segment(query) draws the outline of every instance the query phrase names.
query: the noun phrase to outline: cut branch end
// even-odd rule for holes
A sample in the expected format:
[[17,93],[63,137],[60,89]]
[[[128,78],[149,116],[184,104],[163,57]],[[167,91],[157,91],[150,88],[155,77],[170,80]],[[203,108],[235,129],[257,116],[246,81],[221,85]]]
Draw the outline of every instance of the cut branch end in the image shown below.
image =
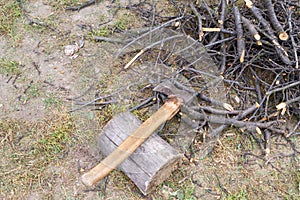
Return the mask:
[[279,39],[283,41],[289,40],[288,39],[289,37],[287,33],[286,32],[282,32],[280,33],[279,34]]
[[253,2],[250,0],[245,0],[245,3],[247,7],[251,9],[253,6]]
[[255,34],[254,37],[258,42],[261,38],[262,37],[258,34]]
[[245,54],[245,50],[243,50],[240,57],[240,63],[243,63],[244,62]]
[[262,43],[259,39],[257,42],[257,45],[262,46]]

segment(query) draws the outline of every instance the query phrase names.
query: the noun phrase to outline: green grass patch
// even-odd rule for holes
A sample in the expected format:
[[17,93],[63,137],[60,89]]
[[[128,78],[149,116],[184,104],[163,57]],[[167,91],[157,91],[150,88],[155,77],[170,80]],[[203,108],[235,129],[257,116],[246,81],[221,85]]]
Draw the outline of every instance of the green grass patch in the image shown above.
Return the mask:
[[1,158],[0,173],[0,194],[9,199],[10,193],[14,199],[25,199],[26,194],[32,193],[51,187],[52,182],[55,177],[55,172],[49,171],[49,167],[57,165],[57,163],[62,163],[64,157],[74,143],[73,139],[75,130],[75,123],[73,119],[70,115],[63,113],[56,113],[51,116],[36,122],[32,122],[8,119],[0,120],[0,152],[2,156]]
[[56,9],[65,10],[67,7],[78,6],[87,1],[79,0],[64,0],[62,1],[56,0],[52,1],[48,1],[48,4],[52,6],[52,7]]
[[40,96],[40,88],[38,84],[36,83],[31,83],[24,96],[24,102],[28,102],[31,99],[36,98]]
[[300,171],[296,171],[298,172],[295,172],[295,184],[297,192],[300,193]]
[[37,142],[36,147],[38,150],[39,154],[41,154],[46,155],[47,159],[51,160],[56,159],[56,157],[59,153],[63,153],[65,150],[66,145],[70,145],[72,141],[71,138],[71,132],[73,124],[71,122],[67,122],[67,123],[58,127],[47,135],[45,136]]
[[166,181],[161,184],[162,185],[158,187],[157,195],[158,193],[160,197],[155,197],[160,200],[163,196],[164,199],[168,199],[189,200],[196,200],[197,198],[195,195],[195,185],[191,180],[190,178],[186,178],[184,177],[189,176],[188,171],[184,170],[175,170],[172,175],[172,179]]
[[[106,25],[99,28],[95,29],[88,33],[88,37],[93,39],[94,36],[102,37],[106,37],[113,34],[113,33],[127,30],[133,22],[134,21],[134,17],[133,15],[129,13],[124,13],[126,14],[120,14],[114,22],[113,25]],[[100,20],[101,22],[105,21],[105,16],[103,15],[100,16]]]
[[250,199],[248,197],[247,191],[246,191],[243,189],[233,194],[228,195],[226,199],[229,200],[246,200]]
[[122,31],[127,29],[129,25],[130,21],[130,19],[131,19],[129,14],[124,14],[124,15],[120,17],[120,19],[115,22],[114,23],[114,27],[117,29],[122,30]]
[[105,106],[99,113],[98,111],[96,115],[101,125],[106,125],[106,124],[114,115],[118,113],[127,111],[126,107],[118,104],[112,104]]
[[190,184],[179,186],[170,182],[167,184],[169,188],[172,188],[172,192],[170,192],[166,195],[169,197],[168,199],[188,200],[196,200],[197,198],[193,195],[195,191],[195,187],[194,186]]
[[45,108],[56,107],[60,107],[62,104],[61,100],[54,95],[53,93],[50,93],[45,96],[47,97],[43,99],[44,106]]
[[28,90],[27,93],[28,96],[34,98],[40,96],[39,87],[40,86],[36,83],[34,84],[32,84]]
[[91,31],[89,35],[92,36],[104,37],[108,36],[113,32],[107,27],[104,27],[94,30],[92,32]]
[[1,1],[0,4],[0,34],[3,35],[7,35],[12,37],[16,35],[17,26],[17,22],[20,17],[22,14],[18,1],[14,1],[10,0],[11,1]]
[[0,58],[0,73],[2,74],[15,75],[21,73],[21,69],[20,71],[21,66],[20,63],[16,62],[16,61],[4,58]]

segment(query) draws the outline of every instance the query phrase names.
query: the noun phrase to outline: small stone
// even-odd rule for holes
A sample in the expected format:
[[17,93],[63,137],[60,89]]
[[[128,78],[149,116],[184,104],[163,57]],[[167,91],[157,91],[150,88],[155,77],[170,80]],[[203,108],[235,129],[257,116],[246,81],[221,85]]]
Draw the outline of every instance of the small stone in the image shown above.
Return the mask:
[[64,49],[65,55],[70,56],[74,55],[77,51],[78,53],[79,48],[78,45],[69,45],[65,46],[65,51]]

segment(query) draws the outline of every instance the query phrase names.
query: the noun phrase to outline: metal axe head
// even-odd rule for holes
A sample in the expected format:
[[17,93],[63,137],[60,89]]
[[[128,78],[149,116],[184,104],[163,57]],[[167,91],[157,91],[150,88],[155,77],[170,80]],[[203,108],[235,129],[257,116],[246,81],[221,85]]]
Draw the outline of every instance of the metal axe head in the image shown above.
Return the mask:
[[170,98],[171,97],[175,97],[179,100],[181,104],[185,104],[190,102],[194,99],[193,94],[185,90],[181,89],[177,87],[169,80],[163,80],[160,84],[156,86],[153,90],[154,91],[162,93],[166,95]]

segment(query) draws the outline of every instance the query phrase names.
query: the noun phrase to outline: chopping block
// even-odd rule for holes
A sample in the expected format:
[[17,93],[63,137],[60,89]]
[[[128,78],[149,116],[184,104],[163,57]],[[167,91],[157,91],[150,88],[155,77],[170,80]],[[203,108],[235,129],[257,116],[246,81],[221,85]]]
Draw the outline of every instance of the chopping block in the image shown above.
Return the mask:
[[[128,176],[144,195],[151,193],[155,188],[169,177],[173,171],[177,169],[183,158],[183,154],[180,153],[168,143],[161,138],[157,133],[154,133],[128,158],[121,164],[118,168]],[[98,142],[100,150],[104,156],[108,156],[134,131],[143,123],[130,112],[124,112],[116,115],[106,124],[99,136]]]

